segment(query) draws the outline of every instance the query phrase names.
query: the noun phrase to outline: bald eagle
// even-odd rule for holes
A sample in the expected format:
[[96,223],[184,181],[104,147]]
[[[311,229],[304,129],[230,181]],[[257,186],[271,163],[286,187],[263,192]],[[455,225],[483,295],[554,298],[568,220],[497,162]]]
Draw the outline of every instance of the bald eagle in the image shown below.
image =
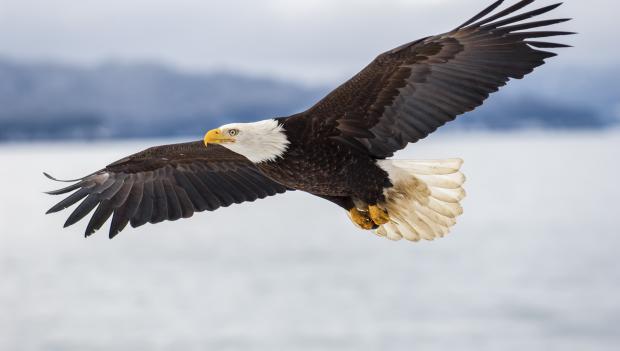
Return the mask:
[[343,208],[356,226],[392,240],[406,239],[411,241],[428,240],[445,236],[463,211],[460,202],[465,196],[461,159],[419,161],[391,159],[395,152],[426,137],[440,126],[481,105],[485,99],[511,79],[521,79],[556,54],[542,49],[567,47],[568,45],[536,40],[545,37],[573,34],[569,32],[532,30],[570,20],[564,19],[525,21],[553,10],[561,3],[515,14],[535,1],[523,0],[500,11],[500,0],[450,32],[416,40],[381,54],[364,69],[306,111],[287,117],[272,118],[252,123],[232,123],[208,131],[202,141],[153,147],[117,161],[96,172],[76,180],[70,186],[48,193],[54,195],[73,193],[47,211],[54,213],[81,202],[66,220],[65,227],[75,224],[94,210],[85,230],[86,237],[93,234],[112,216],[109,235],[112,239],[130,223],[133,228],[146,224],[191,217],[194,213],[259,199],[293,190],[303,191],[332,202]]

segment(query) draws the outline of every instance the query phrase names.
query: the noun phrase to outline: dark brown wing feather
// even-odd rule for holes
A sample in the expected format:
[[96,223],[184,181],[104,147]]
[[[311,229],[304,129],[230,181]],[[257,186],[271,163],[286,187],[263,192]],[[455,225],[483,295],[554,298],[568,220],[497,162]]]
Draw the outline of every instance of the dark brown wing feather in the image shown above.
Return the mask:
[[443,34],[426,38],[404,45],[378,56],[370,65],[307,111],[292,117],[290,123],[300,119],[309,124],[307,137],[331,137],[379,158],[389,157],[409,143],[421,140],[447,122],[454,120],[457,116],[480,106],[490,93],[495,92],[511,78],[520,79],[556,54],[536,48],[559,48],[567,45],[548,42],[534,41],[530,39],[569,34],[573,33],[554,31],[523,31],[568,21],[564,19],[516,23],[552,11],[561,4],[552,5],[517,15],[512,14],[530,4],[534,0],[523,0],[506,9],[488,17],[503,1],[498,1],[453,31]]
[[87,237],[99,229],[112,216],[109,235],[111,239],[129,224],[134,228],[145,224],[191,217],[195,212],[210,211],[236,203],[250,201],[285,192],[287,188],[265,177],[255,165],[244,157],[217,145],[210,145],[206,149],[202,141],[154,147],[130,156],[111,164],[104,169],[78,180],[68,187],[48,193],[54,195],[72,193],[50,209],[47,213],[55,213],[82,201],[69,216],[64,227],[77,223],[94,210],[85,232]]

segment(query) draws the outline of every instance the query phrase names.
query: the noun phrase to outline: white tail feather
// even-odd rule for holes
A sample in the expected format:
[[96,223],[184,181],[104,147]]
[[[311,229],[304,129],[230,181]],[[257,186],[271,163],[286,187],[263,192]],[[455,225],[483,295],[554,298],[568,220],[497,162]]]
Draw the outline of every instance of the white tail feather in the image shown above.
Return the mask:
[[378,161],[378,165],[388,173],[393,187],[384,189],[386,199],[385,203],[380,204],[388,211],[391,221],[379,227],[375,233],[380,236],[396,241],[404,238],[411,241],[430,240],[445,236],[456,223],[456,218],[464,212],[459,202],[465,198],[466,194],[462,186],[465,181],[465,177],[460,171],[463,161],[459,159],[449,159],[447,160],[427,160],[423,161],[405,160],[386,160]]

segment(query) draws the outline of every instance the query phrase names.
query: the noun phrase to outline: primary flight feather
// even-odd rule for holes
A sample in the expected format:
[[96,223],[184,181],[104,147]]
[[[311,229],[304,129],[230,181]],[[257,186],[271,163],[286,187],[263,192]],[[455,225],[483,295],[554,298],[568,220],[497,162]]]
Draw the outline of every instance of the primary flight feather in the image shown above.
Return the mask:
[[447,234],[462,211],[460,202],[465,196],[460,159],[421,161],[387,159],[408,145],[424,138],[444,124],[481,105],[487,97],[513,78],[521,79],[556,54],[545,50],[568,46],[538,39],[574,33],[540,29],[569,19],[528,20],[546,13],[562,5],[556,4],[515,14],[535,1],[523,0],[498,12],[500,0],[452,31],[414,41],[379,55],[371,64],[308,110],[293,116],[269,119],[252,123],[233,123],[208,131],[202,141],[154,147],[119,160],[92,174],[74,181],[68,187],[48,193],[54,195],[71,194],[47,212],[54,213],[79,203],[64,225],[73,225],[93,212],[87,225],[85,235],[92,235],[111,217],[109,236],[114,237],[129,224],[135,228],[145,224],[191,217],[195,212],[210,211],[236,203],[252,201],[292,190],[304,191],[330,201],[342,207],[356,226],[392,240],[432,240]]

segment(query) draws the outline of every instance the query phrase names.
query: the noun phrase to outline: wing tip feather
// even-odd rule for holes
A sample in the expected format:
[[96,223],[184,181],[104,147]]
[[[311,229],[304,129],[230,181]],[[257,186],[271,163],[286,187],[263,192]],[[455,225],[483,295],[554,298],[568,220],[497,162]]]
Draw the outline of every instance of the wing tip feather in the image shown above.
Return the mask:
[[497,0],[492,4],[459,26],[452,31],[456,31],[468,26],[479,20],[483,18],[487,15],[489,14],[502,4],[505,0]]
[[63,182],[67,183],[76,182],[83,180],[85,178],[81,178],[69,180],[62,180],[55,177],[46,172],[42,172],[45,177],[51,180],[58,182]]
[[468,21],[466,25],[456,28],[459,29],[469,26],[484,28],[489,27],[494,27],[496,28],[506,24],[520,21],[529,18],[536,17],[551,11],[561,6],[564,2],[559,2],[510,17],[506,17],[513,14],[519,10],[535,2],[535,0],[521,0],[515,4],[489,17],[485,17],[491,12],[489,12],[480,17],[478,15],[473,18],[473,21]]
[[536,48],[555,48],[559,49],[564,48],[570,48],[574,47],[571,45],[560,43],[546,42],[532,41],[525,41],[526,44],[532,46]]

